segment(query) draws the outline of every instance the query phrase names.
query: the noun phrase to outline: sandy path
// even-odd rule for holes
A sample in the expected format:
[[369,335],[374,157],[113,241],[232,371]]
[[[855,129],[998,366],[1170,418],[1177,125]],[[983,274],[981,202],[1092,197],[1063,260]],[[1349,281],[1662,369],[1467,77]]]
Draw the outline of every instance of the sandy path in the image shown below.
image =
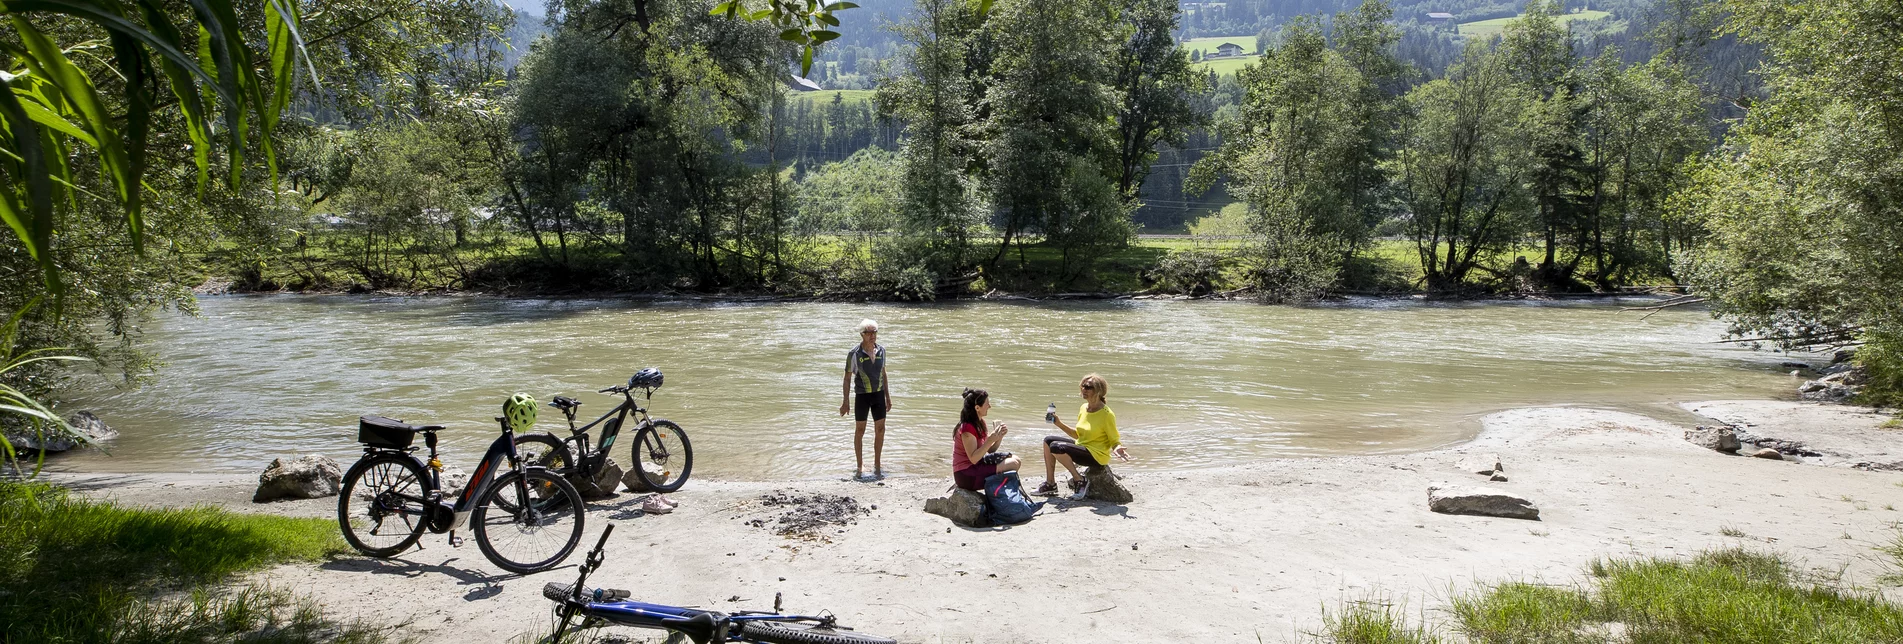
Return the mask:
[[[1028,525],[973,531],[920,511],[926,498],[943,493],[946,481],[893,478],[881,486],[829,480],[765,483],[696,480],[675,496],[684,506],[669,516],[639,516],[637,494],[604,501],[590,516],[588,544],[606,519],[619,525],[598,583],[634,590],[637,599],[729,610],[770,608],[776,591],[789,611],[833,610],[848,624],[908,642],[1089,642],[1115,635],[1117,641],[1285,641],[1319,625],[1321,607],[1372,596],[1404,599],[1415,610],[1437,611],[1451,590],[1506,579],[1575,581],[1593,556],[1689,555],[1702,549],[1738,545],[1770,550],[1865,581],[1880,571],[1870,547],[1891,537],[1891,523],[1903,519],[1903,474],[1726,456],[1681,441],[1683,426],[1617,411],[1542,407],[1486,416],[1480,438],[1456,448],[1408,455],[1274,460],[1215,470],[1131,473],[1125,481],[1139,498],[1128,506],[1058,501]],[[472,544],[451,549],[440,535],[425,535],[422,549],[388,561],[345,558],[319,565],[283,566],[257,577],[315,597],[334,613],[408,625],[428,642],[488,642],[546,628],[549,604],[538,595],[545,581],[573,581],[573,566],[526,578],[503,575]],[[55,479],[124,502],[162,504],[209,502],[244,510],[332,516],[335,499],[251,505],[251,480],[207,475],[65,475]],[[1843,407],[1761,401],[1686,404],[1686,408],[1753,423],[1758,435],[1803,431],[1814,449],[1841,433],[1862,445],[1885,437],[1880,414],[1846,414]],[[1489,484],[1533,499],[1543,511],[1541,521],[1438,515],[1426,510],[1426,487],[1437,481],[1486,484],[1455,466],[1467,452],[1498,453],[1512,481]],[[756,499],[777,489],[850,495],[876,509],[821,541],[783,538],[745,521],[772,516]],[[659,642],[654,631],[611,629],[609,635]],[[1746,537],[1723,537],[1721,527],[1741,531]]]

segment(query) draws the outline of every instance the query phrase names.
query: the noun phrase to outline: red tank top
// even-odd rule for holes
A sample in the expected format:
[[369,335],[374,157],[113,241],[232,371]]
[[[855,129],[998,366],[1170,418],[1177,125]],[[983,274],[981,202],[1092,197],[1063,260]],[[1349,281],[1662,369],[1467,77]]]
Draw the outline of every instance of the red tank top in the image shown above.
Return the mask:
[[974,435],[981,449],[988,438],[988,433],[984,428],[975,426],[969,423],[961,423],[954,432],[952,465],[954,471],[961,471],[972,467],[974,463],[968,459],[961,439],[964,434]]

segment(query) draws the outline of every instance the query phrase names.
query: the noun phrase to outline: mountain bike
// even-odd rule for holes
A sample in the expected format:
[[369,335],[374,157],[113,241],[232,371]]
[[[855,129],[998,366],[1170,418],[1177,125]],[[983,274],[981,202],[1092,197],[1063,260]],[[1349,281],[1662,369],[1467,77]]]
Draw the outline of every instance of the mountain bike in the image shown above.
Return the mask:
[[575,616],[583,617],[580,629],[607,623],[670,631],[684,635],[696,644],[736,642],[759,642],[771,644],[896,644],[894,639],[858,632],[838,624],[834,616],[779,615],[780,604],[777,594],[773,612],[740,612],[731,614],[690,608],[631,601],[629,591],[603,588],[589,589],[585,587],[586,578],[603,563],[605,544],[614,526],[609,525],[581,568],[574,584],[546,583],[543,590],[544,596],[557,604],[555,630],[547,640],[552,644],[560,644]]
[[[576,427],[576,413],[582,403],[566,396],[555,396],[548,405],[561,410],[566,418],[571,436],[561,440],[546,432],[526,433],[515,438],[516,448],[526,462],[566,476],[592,481],[601,472],[616,439],[630,415],[636,418],[631,467],[650,490],[663,493],[677,491],[689,477],[693,465],[691,444],[683,429],[671,421],[655,418],[632,395],[638,389],[650,403],[653,392],[662,386],[663,378],[659,369],[647,368],[634,374],[627,384],[601,389],[597,393],[623,396],[623,401],[604,415],[581,427]],[[588,431],[601,426],[599,444],[591,449]]]
[[[524,466],[515,449],[514,434],[505,418],[496,418],[502,429],[454,503],[443,498],[437,432],[445,428],[440,425],[414,425],[378,416],[360,417],[358,441],[364,445],[364,456],[345,473],[338,503],[338,518],[345,540],[358,551],[378,559],[394,556],[415,545],[424,530],[448,534],[453,547],[463,544],[454,531],[469,524],[482,553],[494,564],[513,573],[528,574],[551,568],[566,559],[578,545],[584,527],[585,507],[578,491],[561,476],[539,467]],[[426,462],[416,458],[413,441],[420,432],[430,455]]]

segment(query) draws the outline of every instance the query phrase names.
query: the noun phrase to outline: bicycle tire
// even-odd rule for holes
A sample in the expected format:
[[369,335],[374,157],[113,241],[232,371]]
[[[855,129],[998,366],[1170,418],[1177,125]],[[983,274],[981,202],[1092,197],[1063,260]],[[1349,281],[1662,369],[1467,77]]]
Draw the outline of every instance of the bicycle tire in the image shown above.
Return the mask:
[[[667,420],[656,420],[639,430],[631,447],[633,461],[631,465],[650,490],[663,493],[678,491],[691,475],[693,460],[691,443],[685,432],[679,425]],[[677,466],[679,471],[678,476],[672,476]],[[678,445],[669,445],[670,441]],[[654,465],[651,472],[650,463]]]
[[524,465],[541,467],[560,474],[567,474],[576,463],[566,442],[547,432],[537,432],[516,435],[514,442],[521,461]]
[[[470,518],[476,540],[485,557],[504,570],[520,574],[531,574],[557,566],[570,555],[579,543],[585,526],[586,508],[577,490],[562,476],[537,468],[508,472],[497,479],[477,501]],[[513,554],[503,554],[496,546],[487,520],[491,506],[508,513],[510,520],[506,525],[513,526],[517,536],[539,531],[559,523],[566,523],[568,533],[560,548],[556,549],[545,558],[519,562]],[[527,486],[532,495],[547,491],[551,494],[540,502],[524,503],[503,501],[501,496],[518,494],[514,483],[520,477],[528,477]],[[518,522],[522,517],[517,507],[528,506],[536,525],[524,528]]]
[[[353,515],[364,515],[356,518],[375,520],[368,530],[372,537],[381,526],[383,519],[376,516],[378,499],[386,492],[395,493],[411,489],[417,498],[426,498],[431,490],[430,480],[412,458],[406,455],[382,453],[366,457],[354,464],[344,477],[338,500],[338,521],[345,540],[357,551],[371,557],[385,558],[397,555],[413,547],[429,523],[430,509],[420,503],[403,502],[397,510],[396,516],[414,516],[407,519],[408,533],[394,545],[371,545],[352,526]],[[395,466],[398,475],[408,475],[407,481],[401,476],[392,479],[386,470],[379,470],[374,481],[364,484],[363,479],[372,469],[381,465]],[[366,485],[372,487],[369,498],[360,498],[359,488]]]
[[827,627],[815,624],[795,622],[750,621],[740,622],[740,635],[743,639],[771,644],[897,644],[895,639],[854,631],[844,627]]

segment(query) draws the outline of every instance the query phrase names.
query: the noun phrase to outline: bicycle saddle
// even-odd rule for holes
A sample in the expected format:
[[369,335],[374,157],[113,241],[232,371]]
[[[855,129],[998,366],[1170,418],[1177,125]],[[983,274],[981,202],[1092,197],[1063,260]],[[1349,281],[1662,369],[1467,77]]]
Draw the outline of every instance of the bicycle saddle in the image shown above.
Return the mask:
[[565,396],[555,396],[547,405],[565,410],[575,409],[581,406],[581,402]]
[[683,619],[662,619],[661,624],[666,628],[684,634],[696,644],[706,644],[714,639],[721,629],[722,624],[710,613],[700,613],[691,618]]

